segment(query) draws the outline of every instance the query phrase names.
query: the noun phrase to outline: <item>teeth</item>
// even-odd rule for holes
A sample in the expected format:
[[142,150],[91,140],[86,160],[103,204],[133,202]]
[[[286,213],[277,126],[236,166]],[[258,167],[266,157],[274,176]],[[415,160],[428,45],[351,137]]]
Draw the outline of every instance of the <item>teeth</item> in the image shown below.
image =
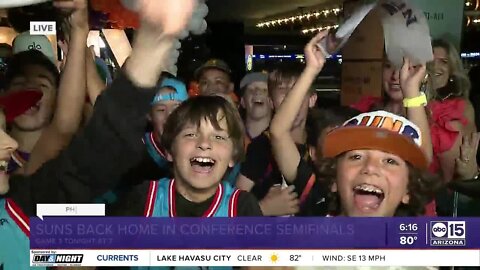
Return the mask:
[[201,163],[214,163],[213,159],[209,158],[196,157],[191,160],[194,161]]
[[367,184],[363,184],[355,187],[354,190],[359,190],[363,191],[376,193],[379,194],[383,194],[383,191],[380,189],[374,186]]
[[0,162],[0,171],[7,171],[8,167],[8,162],[4,160],[3,160],[1,161]]

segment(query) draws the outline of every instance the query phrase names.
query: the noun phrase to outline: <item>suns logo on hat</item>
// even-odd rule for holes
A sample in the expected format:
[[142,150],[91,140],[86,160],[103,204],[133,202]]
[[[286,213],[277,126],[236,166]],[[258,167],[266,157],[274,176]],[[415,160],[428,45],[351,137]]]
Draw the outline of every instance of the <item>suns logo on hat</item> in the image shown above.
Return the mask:
[[379,128],[383,129],[403,135],[411,139],[419,146],[421,146],[421,133],[419,128],[413,123],[407,119],[403,117],[384,111],[376,111],[374,112],[364,113],[357,116],[345,122],[344,126],[361,126]]

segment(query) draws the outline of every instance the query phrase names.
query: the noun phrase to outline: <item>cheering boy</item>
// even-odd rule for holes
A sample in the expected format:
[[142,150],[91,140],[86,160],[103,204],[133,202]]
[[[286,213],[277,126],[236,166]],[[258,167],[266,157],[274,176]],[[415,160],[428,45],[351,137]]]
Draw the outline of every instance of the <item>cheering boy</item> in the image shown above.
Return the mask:
[[[311,84],[325,63],[325,57],[316,45],[328,35],[325,30],[313,38],[305,48],[307,66],[273,119],[271,124],[272,144],[276,160],[283,175],[287,182],[294,184],[302,202],[315,202],[306,198],[315,194],[310,194],[309,190],[317,190],[329,187],[331,191],[329,203],[331,213],[349,216],[373,216],[418,215],[424,212],[427,198],[432,198],[436,180],[426,175],[428,160],[422,148],[422,135],[418,126],[405,118],[382,111],[363,114],[349,120],[345,126],[334,130],[326,136],[321,149],[323,157],[332,159],[319,162],[319,170],[312,176],[302,173],[307,166],[301,159],[289,130],[294,121],[294,115],[299,110]],[[402,88],[412,94],[419,91],[420,85],[425,73],[425,65],[410,68],[410,62],[406,58],[400,73]],[[413,109],[421,110],[419,105]]]

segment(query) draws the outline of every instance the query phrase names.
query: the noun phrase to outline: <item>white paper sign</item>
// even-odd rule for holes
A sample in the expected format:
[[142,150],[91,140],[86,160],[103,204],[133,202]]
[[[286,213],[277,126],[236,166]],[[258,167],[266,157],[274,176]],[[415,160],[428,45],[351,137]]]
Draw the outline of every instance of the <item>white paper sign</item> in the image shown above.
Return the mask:
[[397,67],[402,66],[404,56],[410,58],[413,64],[423,64],[433,60],[433,51],[431,45],[431,38],[428,23],[423,12],[414,6],[407,0],[381,0],[379,6],[381,13],[381,17],[385,39],[385,47],[388,59]]
[[50,0],[1,0],[0,3],[0,7],[1,9],[6,8],[11,8],[25,6],[37,4],[49,1]]
[[333,39],[331,38],[326,38],[321,41],[318,45],[323,54],[327,57],[339,51],[346,43],[355,30],[362,21],[375,6],[376,6],[377,2],[376,1],[366,5],[363,5],[357,9],[355,11],[337,30]]

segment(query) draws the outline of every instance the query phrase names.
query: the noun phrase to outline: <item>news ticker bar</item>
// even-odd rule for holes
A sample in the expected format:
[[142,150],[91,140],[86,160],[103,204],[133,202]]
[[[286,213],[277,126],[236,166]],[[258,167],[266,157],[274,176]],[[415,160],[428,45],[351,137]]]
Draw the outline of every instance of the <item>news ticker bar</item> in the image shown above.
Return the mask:
[[332,218],[288,218],[284,217],[276,218],[154,218],[128,217],[48,217],[43,220],[36,218],[30,218],[31,235],[30,240],[30,249],[54,250],[73,249],[126,250],[211,249],[223,249],[227,250],[242,249],[286,249],[290,250],[301,249],[393,249],[480,249],[480,218],[344,218],[340,217]]
[[480,266],[480,250],[30,250],[31,266],[139,266]]

